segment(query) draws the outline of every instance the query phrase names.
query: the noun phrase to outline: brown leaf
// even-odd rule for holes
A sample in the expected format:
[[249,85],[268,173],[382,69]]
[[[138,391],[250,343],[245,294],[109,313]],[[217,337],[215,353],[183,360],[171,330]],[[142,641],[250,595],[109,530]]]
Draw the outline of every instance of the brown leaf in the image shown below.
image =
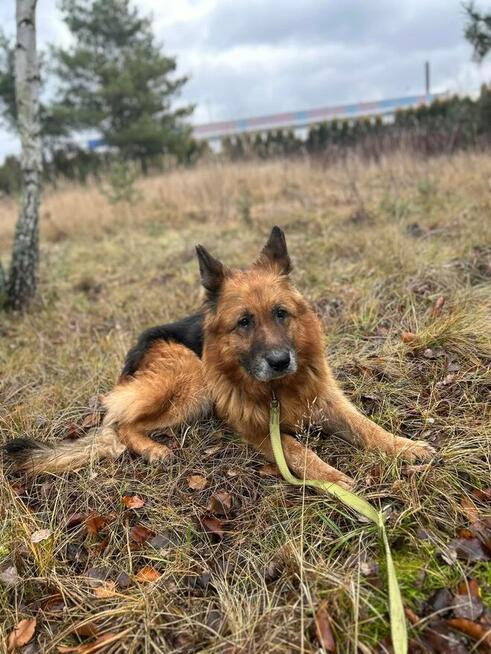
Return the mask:
[[85,431],[89,431],[89,430],[99,426],[102,420],[102,414],[99,412],[93,412],[84,417],[80,425],[81,429]]
[[320,605],[315,616],[315,625],[317,637],[320,643],[326,651],[332,653],[336,652],[336,645],[330,622],[330,617],[327,608],[328,604],[326,599]]
[[121,638],[121,634],[117,634],[108,632],[99,637],[94,641],[74,646],[63,646],[61,645],[57,646],[58,652],[61,654],[91,654],[102,649],[112,643]]
[[41,542],[50,538],[52,534],[51,530],[47,528],[48,529],[44,529],[38,530],[36,531],[31,534],[31,542],[33,543],[37,543]]
[[99,514],[93,514],[85,519],[85,525],[89,534],[93,536],[97,535],[103,528],[107,525],[108,521],[107,517]]
[[10,633],[8,641],[8,652],[12,651],[25,645],[32,639],[35,631],[37,622],[36,618],[21,619],[14,630]]
[[465,595],[469,595],[472,597],[481,598],[481,590],[478,581],[473,578],[468,579],[468,580],[460,582],[457,589],[458,594]]
[[108,598],[116,596],[118,594],[115,589],[117,584],[113,581],[105,581],[102,585],[98,586],[94,589],[94,595],[99,598]]
[[433,318],[437,317],[441,314],[443,307],[445,303],[445,297],[443,296],[439,296],[436,301],[431,311],[431,315]]
[[490,488],[482,489],[476,489],[472,491],[472,495],[479,501],[483,503],[490,503],[491,501],[491,486]]
[[221,540],[224,536],[224,522],[214,517],[206,516],[201,519],[202,526],[209,532],[215,535]]
[[140,525],[136,525],[131,528],[130,533],[130,540],[138,544],[142,544],[155,536],[155,532],[148,528],[144,526]]
[[99,627],[95,623],[91,622],[86,622],[88,623],[83,623],[78,625],[74,625],[71,632],[82,638],[94,638],[98,635],[99,631]]
[[79,438],[85,434],[84,429],[79,425],[75,422],[71,422],[67,424],[65,429],[64,438],[71,440],[75,440]]
[[416,334],[408,331],[403,331],[400,335],[401,341],[407,344],[415,344],[419,342],[420,341],[420,337]]
[[469,636],[475,640],[478,640],[491,646],[491,628],[464,618],[453,618],[448,620],[448,624],[451,628],[461,632]]
[[473,523],[477,521],[479,517],[479,512],[473,501],[467,496],[462,496],[461,504],[463,511],[470,523]]
[[137,509],[141,508],[145,505],[145,501],[137,495],[126,495],[122,497],[122,502],[126,508],[131,509]]
[[136,575],[136,580],[143,583],[153,582],[158,580],[162,575],[156,570],[151,566],[147,565],[140,569]]
[[232,498],[230,494],[226,491],[220,491],[212,496],[209,500],[206,510],[216,515],[227,516],[230,512],[232,508]]
[[188,488],[195,490],[203,490],[208,484],[207,479],[200,475],[196,474],[197,475],[192,475],[187,478]]
[[278,468],[275,464],[268,463],[263,465],[259,468],[259,475],[263,478],[271,476],[277,477],[281,477],[281,474]]

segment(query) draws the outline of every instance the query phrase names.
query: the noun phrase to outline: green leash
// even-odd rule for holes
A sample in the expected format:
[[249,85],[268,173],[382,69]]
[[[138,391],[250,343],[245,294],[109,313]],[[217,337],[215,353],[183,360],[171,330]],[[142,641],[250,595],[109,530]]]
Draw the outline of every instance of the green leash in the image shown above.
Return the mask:
[[407,654],[408,648],[408,641],[406,623],[400,590],[385,527],[384,516],[364,499],[334,483],[325,482],[317,479],[309,480],[300,480],[292,475],[287,464],[282,447],[280,429],[280,406],[277,399],[273,399],[271,404],[270,423],[270,432],[272,447],[276,463],[284,480],[293,485],[307,486],[319,489],[336,497],[347,506],[367,518],[379,527],[384,545],[387,565],[390,619],[392,643],[395,654]]

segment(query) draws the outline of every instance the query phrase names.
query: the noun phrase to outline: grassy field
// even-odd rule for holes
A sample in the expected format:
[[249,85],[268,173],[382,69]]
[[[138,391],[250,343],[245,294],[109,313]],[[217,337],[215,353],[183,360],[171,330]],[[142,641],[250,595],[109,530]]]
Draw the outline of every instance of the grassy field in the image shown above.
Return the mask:
[[[375,420],[394,433],[429,440],[439,451],[442,465],[410,467],[342,443],[302,433],[322,456],[357,479],[357,491],[388,512],[389,532],[409,618],[413,652],[484,652],[486,646],[448,626],[448,616],[429,599],[437,589],[447,589],[466,603],[491,601],[490,536],[491,243],[491,156],[468,154],[426,162],[401,155],[374,165],[356,159],[326,169],[303,161],[210,165],[140,181],[141,199],[134,205],[110,205],[96,187],[46,190],[42,208],[42,260],[39,298],[26,315],[0,314],[0,431],[2,441],[24,434],[48,441],[75,436],[117,377],[126,351],[143,328],[180,317],[200,306],[200,292],[193,244],[200,242],[231,265],[245,266],[254,258],[274,223],[285,228],[299,288],[310,297],[325,322],[331,362],[348,395]],[[377,534],[333,500],[286,486],[261,459],[218,423],[191,425],[180,433],[161,435],[177,450],[174,464],[164,471],[127,455],[60,478],[44,477],[31,482],[0,472],[0,651],[6,652],[9,634],[20,620],[36,618],[35,633],[25,654],[60,652],[206,652],[220,654],[329,651],[326,615],[340,653],[391,652],[382,644],[388,632],[385,578]],[[0,254],[6,262],[16,216],[15,203],[0,203]],[[140,508],[126,508],[122,498],[138,495]],[[487,613],[471,620],[491,629]]]

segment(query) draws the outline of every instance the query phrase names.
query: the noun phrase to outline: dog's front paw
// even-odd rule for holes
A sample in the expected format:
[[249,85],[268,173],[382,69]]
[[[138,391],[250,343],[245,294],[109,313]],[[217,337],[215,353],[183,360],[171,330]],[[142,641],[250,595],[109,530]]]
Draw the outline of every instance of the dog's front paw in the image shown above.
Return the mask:
[[355,481],[351,478],[345,475],[342,475],[344,476],[340,479],[336,481],[337,484],[346,490],[351,491],[354,489],[355,485]]
[[152,464],[163,463],[169,463],[172,458],[173,458],[174,454],[170,448],[165,445],[161,443],[156,442],[150,447],[146,448],[142,455],[143,459],[148,463]]
[[401,437],[395,437],[395,443],[394,454],[401,459],[410,463],[414,463],[418,461],[423,462],[428,462],[435,456],[436,451],[430,444],[425,441],[419,440],[415,441]]

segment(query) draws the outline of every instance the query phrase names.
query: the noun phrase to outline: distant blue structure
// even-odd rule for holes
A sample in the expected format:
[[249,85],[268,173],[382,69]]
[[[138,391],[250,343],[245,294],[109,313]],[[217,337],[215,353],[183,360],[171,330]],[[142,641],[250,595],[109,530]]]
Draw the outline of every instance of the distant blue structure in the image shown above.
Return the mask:
[[87,145],[88,149],[91,151],[97,150],[97,149],[106,145],[105,140],[102,138],[96,138],[88,140]]
[[378,101],[327,107],[322,108],[254,117],[245,119],[215,122],[193,126],[193,133],[195,138],[201,140],[218,140],[225,137],[247,133],[264,132],[276,129],[290,129],[303,128],[326,121],[338,120],[395,114],[397,110],[409,109],[428,104],[436,100],[445,98],[447,93],[440,93],[396,98]]

